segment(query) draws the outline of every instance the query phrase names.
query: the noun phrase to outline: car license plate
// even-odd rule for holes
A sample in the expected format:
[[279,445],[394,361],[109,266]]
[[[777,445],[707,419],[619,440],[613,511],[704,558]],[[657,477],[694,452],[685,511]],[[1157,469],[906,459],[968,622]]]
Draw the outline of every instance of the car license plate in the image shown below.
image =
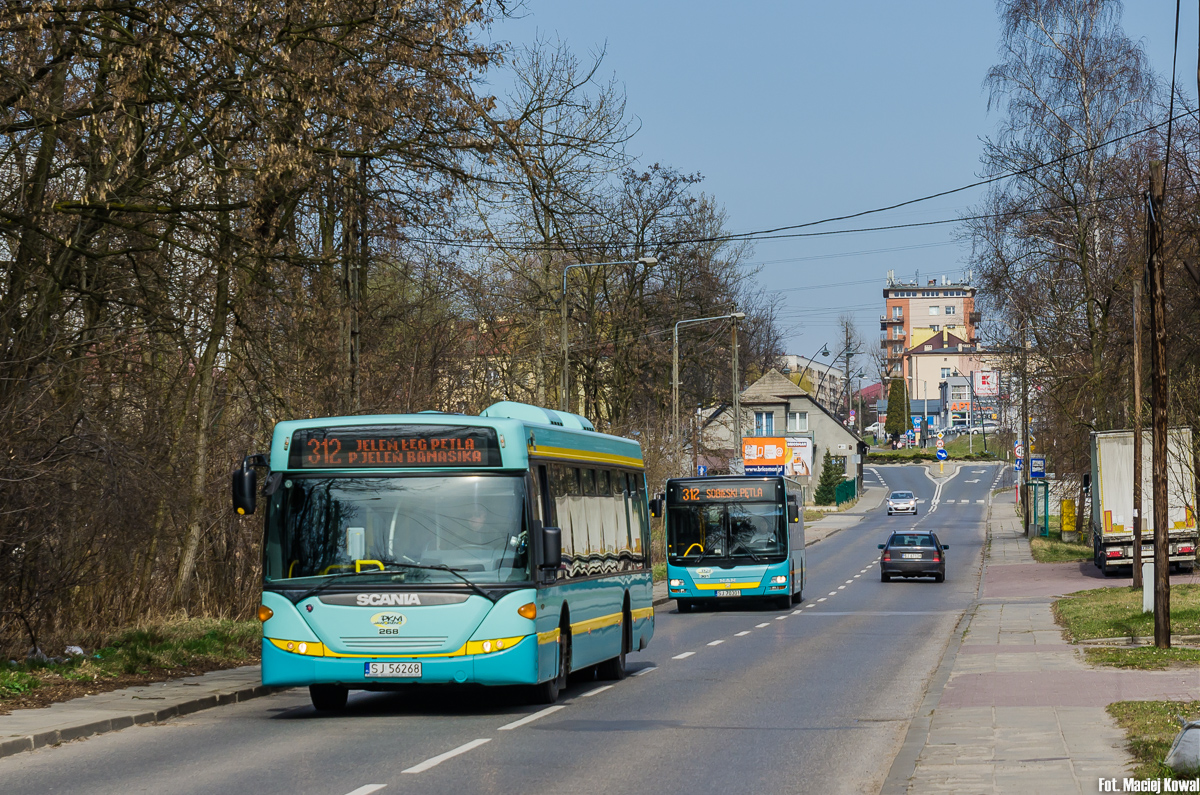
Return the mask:
[[367,662],[365,666],[365,676],[369,678],[374,677],[399,678],[419,678],[422,674],[422,663],[416,662],[405,662],[401,663],[387,662]]
[[741,596],[741,590],[735,589],[727,589],[725,590],[719,590],[715,591],[715,595],[719,597],[737,597]]
[[919,553],[902,553],[902,559],[919,559],[923,556]]

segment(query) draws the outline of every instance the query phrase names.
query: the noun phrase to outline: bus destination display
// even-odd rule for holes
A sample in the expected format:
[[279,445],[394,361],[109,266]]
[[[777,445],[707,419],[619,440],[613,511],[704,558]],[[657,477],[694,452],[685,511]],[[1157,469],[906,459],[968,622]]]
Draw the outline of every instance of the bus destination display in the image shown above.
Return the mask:
[[676,498],[681,503],[696,503],[764,500],[771,501],[776,499],[776,484],[768,482],[717,482],[695,486],[678,484]]
[[406,426],[339,427],[298,430],[294,433],[289,446],[289,469],[422,468],[461,467],[500,467],[502,459],[496,431],[490,428],[438,425],[404,425]]

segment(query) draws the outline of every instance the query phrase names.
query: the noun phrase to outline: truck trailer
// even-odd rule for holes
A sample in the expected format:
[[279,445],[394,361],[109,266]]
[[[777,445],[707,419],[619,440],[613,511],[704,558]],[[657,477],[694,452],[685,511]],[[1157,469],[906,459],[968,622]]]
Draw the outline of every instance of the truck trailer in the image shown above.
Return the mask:
[[[1131,429],[1091,433],[1091,487],[1094,563],[1107,577],[1122,572],[1133,572],[1133,489],[1134,435]],[[1191,572],[1196,558],[1197,539],[1195,471],[1191,428],[1177,427],[1168,430],[1168,557],[1172,567]],[[1144,429],[1142,444],[1142,560],[1153,559],[1154,525],[1152,432]]]

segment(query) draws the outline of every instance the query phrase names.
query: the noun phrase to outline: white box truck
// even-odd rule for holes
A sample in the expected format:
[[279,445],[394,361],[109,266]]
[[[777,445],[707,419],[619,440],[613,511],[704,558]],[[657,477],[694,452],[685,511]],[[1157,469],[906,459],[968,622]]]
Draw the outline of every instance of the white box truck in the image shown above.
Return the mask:
[[[1133,490],[1134,436],[1131,429],[1091,433],[1091,488],[1094,561],[1107,577],[1119,572],[1132,572],[1133,556]],[[1168,522],[1169,560],[1173,568],[1191,572],[1196,558],[1197,536],[1195,475],[1191,428],[1177,427],[1168,430]],[[1152,559],[1154,538],[1153,470],[1152,432],[1144,428],[1142,446],[1142,559]]]

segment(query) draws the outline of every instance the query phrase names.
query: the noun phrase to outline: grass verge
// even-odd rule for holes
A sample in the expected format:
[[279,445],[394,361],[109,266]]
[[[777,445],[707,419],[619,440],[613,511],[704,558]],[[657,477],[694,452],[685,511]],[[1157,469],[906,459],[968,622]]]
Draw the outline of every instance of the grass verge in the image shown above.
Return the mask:
[[665,580],[667,577],[667,564],[664,562],[657,562],[652,564],[653,581],[657,582]]
[[1085,657],[1090,664],[1129,669],[1148,670],[1163,670],[1174,664],[1193,666],[1200,665],[1200,649],[1175,647],[1167,649],[1160,649],[1151,646],[1128,648],[1085,648]]
[[261,626],[260,622],[194,618],[159,622],[138,627],[114,635],[101,646],[64,663],[26,663],[0,665],[0,714],[13,709],[40,707],[80,696],[254,663],[261,657]]
[[1036,536],[1030,540],[1031,552],[1035,560],[1040,563],[1051,563],[1081,561],[1088,561],[1092,559],[1093,553],[1089,535],[1083,534],[1085,539],[1082,543],[1064,542],[1061,537],[1058,516],[1049,516],[1049,537]]
[[1194,779],[1198,771],[1192,771],[1177,774],[1162,762],[1180,728],[1175,716],[1195,716],[1200,710],[1200,702],[1154,701],[1121,701],[1109,705],[1106,710],[1126,733],[1127,745],[1137,764],[1130,777],[1148,779]]
[[[1112,587],[1077,592],[1055,601],[1052,608],[1056,619],[1066,630],[1070,641],[1115,637],[1153,637],[1153,614],[1142,612],[1142,592],[1128,587]],[[1177,584],[1171,586],[1171,632],[1175,635],[1200,635],[1200,585]]]

